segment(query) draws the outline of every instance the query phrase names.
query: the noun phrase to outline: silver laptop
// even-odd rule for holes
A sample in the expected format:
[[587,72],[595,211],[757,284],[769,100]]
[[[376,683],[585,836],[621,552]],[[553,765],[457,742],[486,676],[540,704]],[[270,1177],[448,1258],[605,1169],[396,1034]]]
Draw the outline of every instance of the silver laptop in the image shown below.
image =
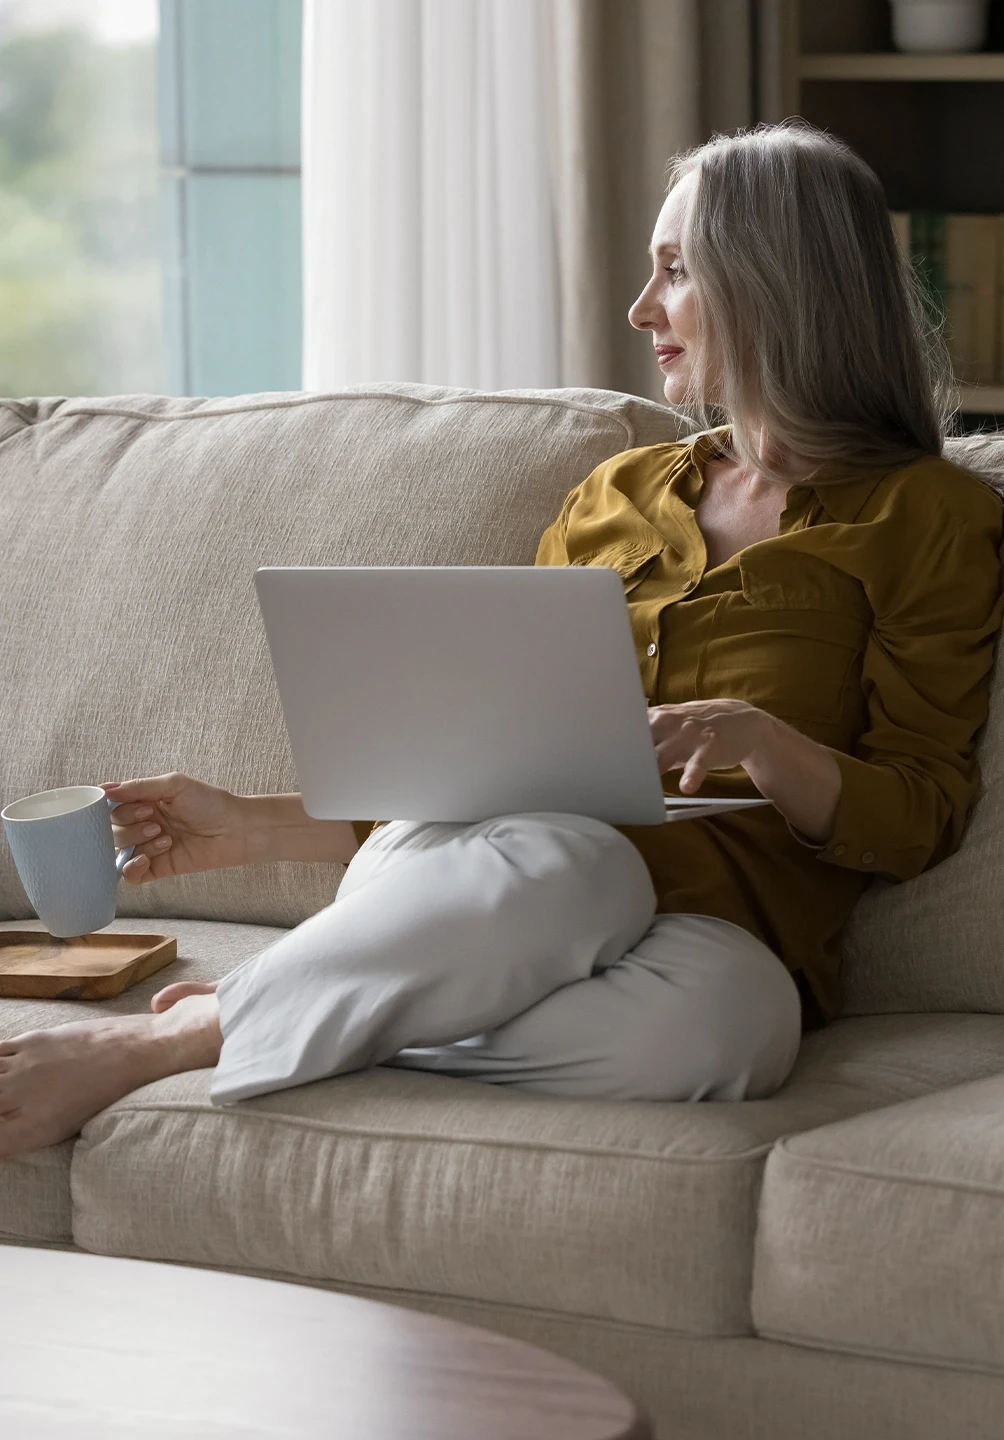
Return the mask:
[[616,571],[592,567],[267,567],[257,570],[255,583],[305,809],[313,818],[475,822],[497,815],[531,812],[583,813],[613,824],[651,824],[770,802],[759,800],[665,799],[658,771],[622,585]]

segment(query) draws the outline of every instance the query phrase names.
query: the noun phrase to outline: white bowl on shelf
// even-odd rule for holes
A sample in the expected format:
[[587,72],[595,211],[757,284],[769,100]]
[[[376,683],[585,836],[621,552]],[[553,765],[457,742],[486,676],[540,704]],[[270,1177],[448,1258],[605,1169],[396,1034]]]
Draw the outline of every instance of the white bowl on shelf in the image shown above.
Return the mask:
[[978,51],[986,45],[989,0],[891,0],[893,41],[899,51],[914,53],[948,52],[959,53]]

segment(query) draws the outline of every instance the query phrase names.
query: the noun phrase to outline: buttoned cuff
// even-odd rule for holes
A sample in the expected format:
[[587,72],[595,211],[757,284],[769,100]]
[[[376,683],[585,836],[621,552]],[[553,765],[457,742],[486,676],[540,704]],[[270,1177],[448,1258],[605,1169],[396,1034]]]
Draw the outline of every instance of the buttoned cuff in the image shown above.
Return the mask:
[[879,776],[880,767],[827,746],[841,770],[842,783],[831,837],[824,843],[813,841],[788,822],[787,827],[793,838],[803,847],[813,851],[820,860],[853,870],[874,873],[885,871],[895,874],[903,853],[897,848],[895,861],[892,848],[888,845],[889,855],[883,853],[877,807],[882,804]]

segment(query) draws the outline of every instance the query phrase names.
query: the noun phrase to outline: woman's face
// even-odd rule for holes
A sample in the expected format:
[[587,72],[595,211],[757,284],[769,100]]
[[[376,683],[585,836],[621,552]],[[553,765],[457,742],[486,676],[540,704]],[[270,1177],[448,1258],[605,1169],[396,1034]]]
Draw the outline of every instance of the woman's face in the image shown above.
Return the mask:
[[664,376],[664,395],[671,404],[681,403],[688,389],[698,330],[697,304],[691,281],[683,267],[680,245],[680,238],[697,182],[697,171],[690,171],[669,193],[657,219],[651,243],[652,277],[627,314],[634,328],[651,331],[658,365]]

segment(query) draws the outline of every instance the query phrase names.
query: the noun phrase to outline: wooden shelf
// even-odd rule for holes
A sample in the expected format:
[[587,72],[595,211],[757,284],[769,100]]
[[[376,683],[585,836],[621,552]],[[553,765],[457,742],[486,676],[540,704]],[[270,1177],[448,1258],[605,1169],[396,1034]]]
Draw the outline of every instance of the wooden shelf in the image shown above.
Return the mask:
[[801,80],[854,81],[1004,81],[1004,53],[942,54],[912,54],[875,52],[869,53],[804,54],[797,63],[798,76]]
[[1004,414],[1004,386],[961,386],[960,410],[964,413]]

